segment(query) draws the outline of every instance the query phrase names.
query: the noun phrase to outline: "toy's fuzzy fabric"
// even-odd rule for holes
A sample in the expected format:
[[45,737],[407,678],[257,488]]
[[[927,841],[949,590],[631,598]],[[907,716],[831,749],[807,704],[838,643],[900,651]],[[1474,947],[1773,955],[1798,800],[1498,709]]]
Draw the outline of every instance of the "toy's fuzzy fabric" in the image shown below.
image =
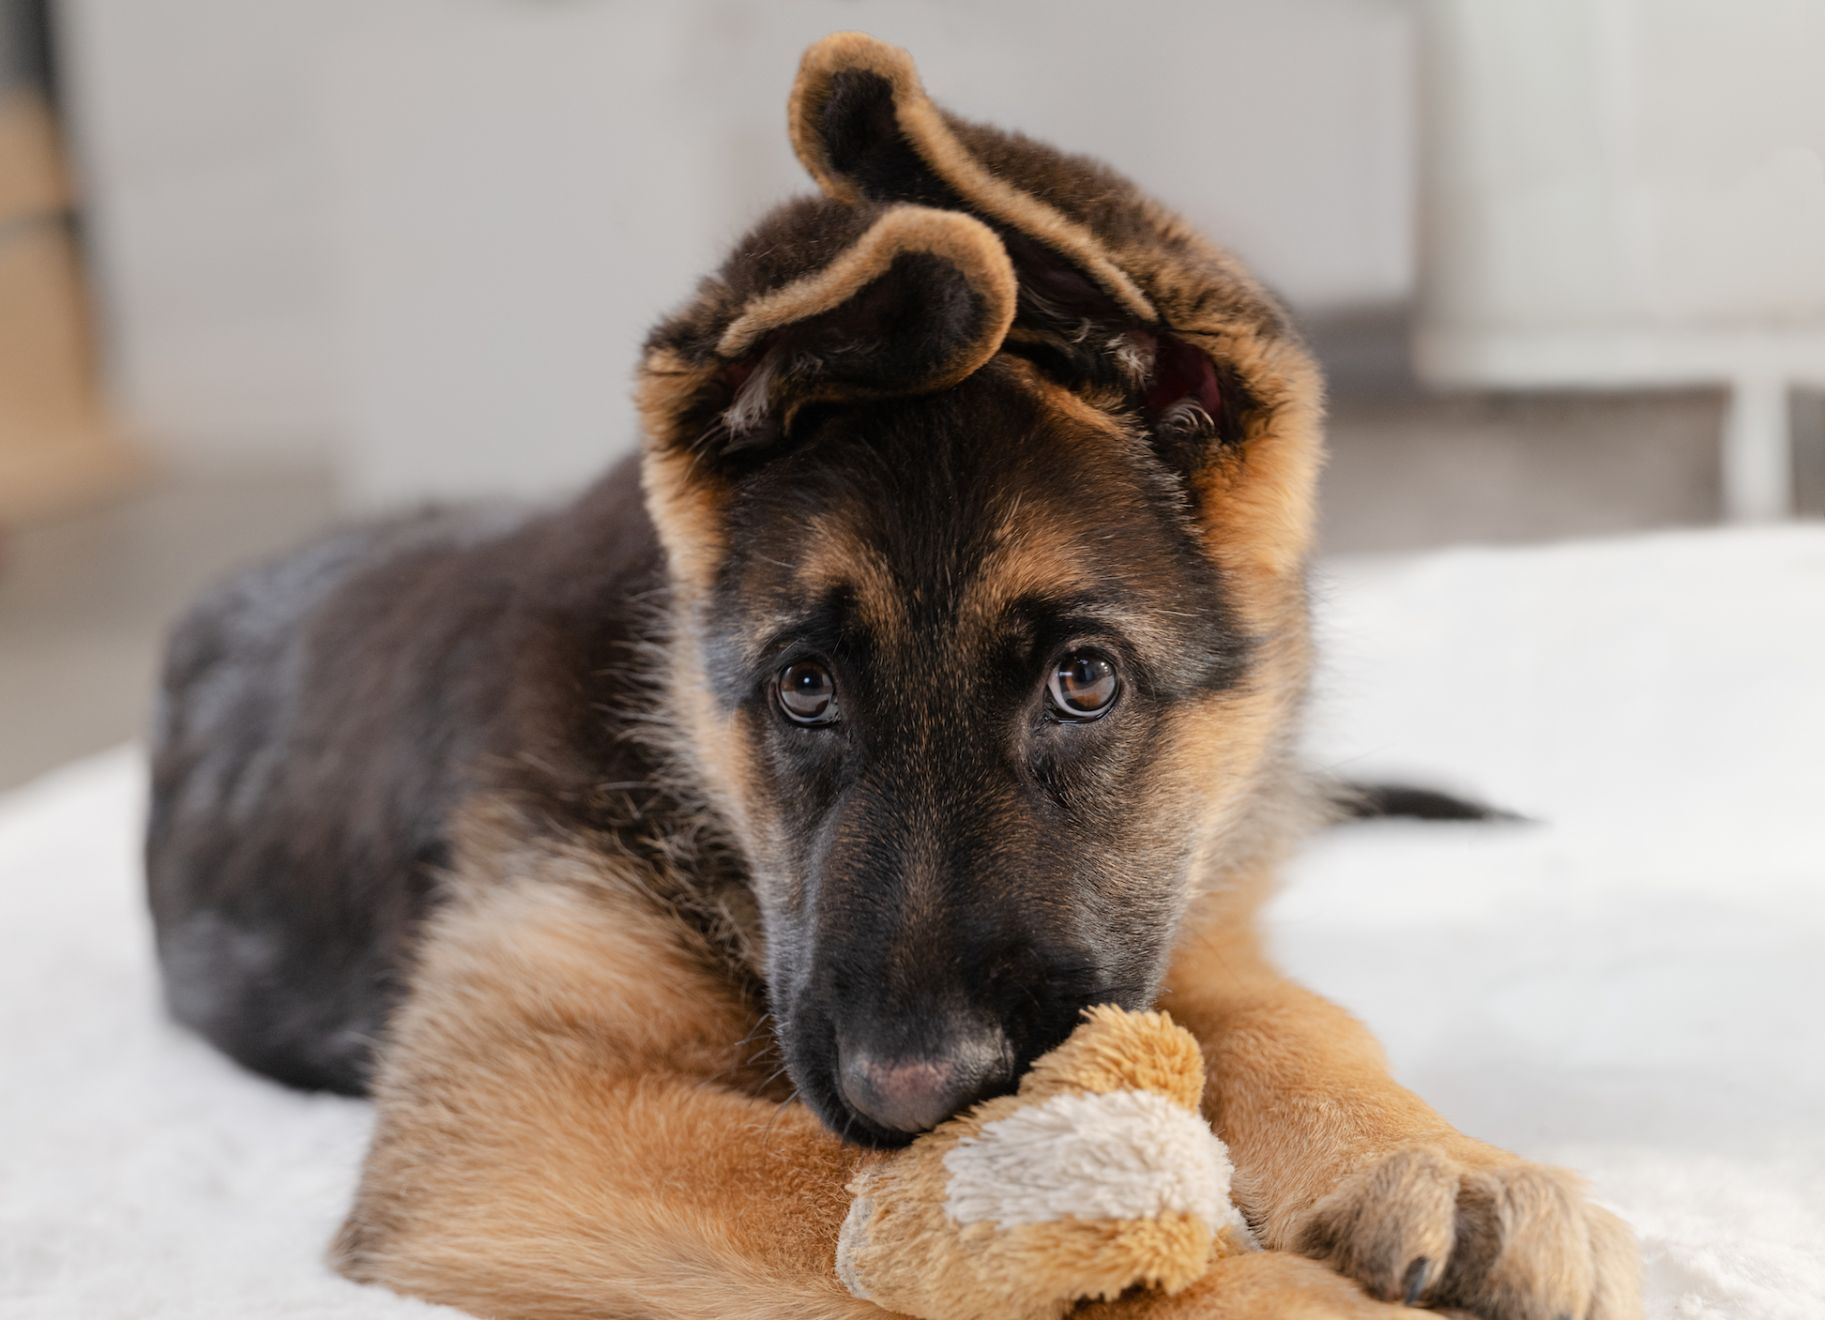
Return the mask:
[[1136,1285],[1176,1292],[1199,1278],[1216,1256],[1252,1249],[1252,1238],[1229,1196],[1231,1168],[1226,1152],[1199,1112],[1205,1069],[1193,1038],[1160,1013],[1136,1014],[1105,1006],[1094,1010],[1066,1043],[1034,1064],[1016,1094],[985,1102],[862,1173],[851,1187],[856,1196],[839,1244],[838,1271],[852,1292],[898,1312],[930,1320],[1040,1320],[1061,1315],[1080,1298],[1112,1298]]

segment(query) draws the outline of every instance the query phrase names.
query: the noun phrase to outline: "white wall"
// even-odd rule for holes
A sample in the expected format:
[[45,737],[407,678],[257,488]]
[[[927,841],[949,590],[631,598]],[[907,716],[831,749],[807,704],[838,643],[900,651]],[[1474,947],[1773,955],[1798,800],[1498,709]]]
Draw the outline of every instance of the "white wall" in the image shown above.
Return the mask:
[[1436,0],[1427,7],[1424,317],[1441,338],[1604,329],[1719,332],[1825,324],[1825,3],[1809,0],[1536,0],[1524,6]]
[[336,329],[325,285],[324,190],[311,142],[316,70],[337,32],[361,7],[361,0],[272,3],[267,0],[59,0],[53,15],[83,189],[90,250],[97,263],[112,388],[125,423],[156,450],[180,454],[284,453],[323,443],[337,411],[329,347]]
[[764,205],[805,184],[783,138],[783,101],[800,49],[826,30],[857,26],[911,47],[933,92],[950,106],[1110,158],[1236,247],[1302,306],[1397,302],[1411,291],[1409,15],[1396,0],[1208,0],[1136,6],[1033,0],[992,3],[695,0],[658,6],[595,0],[65,0],[83,143],[91,169],[122,401],[141,429],[172,453],[221,455],[334,443],[360,499],[503,488],[538,492],[585,475],[632,441],[627,385],[638,338]]
[[1416,361],[1422,373],[1440,384],[1519,387],[1720,384],[1731,388],[1722,471],[1726,504],[1740,518],[1782,516],[1791,510],[1791,388],[1825,383],[1825,5],[1812,0],[1545,0],[1509,5],[1471,0],[1430,0],[1425,7],[1421,285]]

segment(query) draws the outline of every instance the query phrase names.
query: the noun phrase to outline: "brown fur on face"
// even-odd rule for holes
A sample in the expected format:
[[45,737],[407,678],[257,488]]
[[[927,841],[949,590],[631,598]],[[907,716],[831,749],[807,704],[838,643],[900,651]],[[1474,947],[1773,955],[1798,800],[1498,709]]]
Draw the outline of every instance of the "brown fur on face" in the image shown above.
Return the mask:
[[[844,1051],[940,1051],[951,1032],[994,1032],[1009,1075],[1060,1040],[1087,1002],[1145,1003],[1153,994],[1199,863],[1238,804],[1282,772],[1266,762],[1282,748],[1240,713],[1281,703],[1249,663],[1256,640],[1238,628],[1185,486],[1130,421],[1060,407],[1029,364],[1011,359],[942,394],[831,410],[749,471],[730,493],[717,584],[683,625],[710,699],[691,697],[697,763],[735,766],[721,781],[743,833],[766,930],[769,986],[795,1082],[836,1127],[890,1140],[850,1108],[838,1081]],[[1082,724],[1058,717],[1047,697],[1048,674],[1065,656],[1088,650],[1112,658],[1122,687],[1108,715]],[[778,709],[777,674],[810,656],[834,672],[841,718],[829,729],[798,728]]]
[[[847,1052],[921,1057],[964,1037],[999,1040],[993,1088],[1062,1036],[1084,1001],[1145,1002],[1155,991],[1173,930],[1194,889],[1273,852],[1300,812],[1291,756],[1308,663],[1303,579],[1322,410],[1316,373],[1281,313],[1235,263],[1107,169],[937,112],[902,54],[862,38],[834,37],[808,54],[790,110],[794,145],[833,203],[782,209],[692,305],[653,334],[644,377],[649,507],[673,555],[674,700],[692,761],[746,841],[769,951],[768,976],[795,1081],[829,1121],[882,1138],[844,1099],[836,1078]],[[910,374],[859,288],[893,265],[895,206],[976,216],[980,257],[950,261],[970,303],[1008,311],[937,322],[962,343],[993,326],[995,354],[968,376]],[[1047,669],[1084,650],[1122,653],[1124,701],[1095,731],[1045,732]],[[837,673],[841,727],[815,735],[781,720],[775,676],[806,658]],[[846,379],[773,369],[800,316],[844,322]],[[1026,1004],[1018,1014],[983,973],[937,975],[934,967],[1019,966]],[[1097,615],[1073,636],[1036,640],[1035,630],[1090,600]],[[751,381],[764,379],[773,428],[752,440]],[[937,965],[916,952],[935,943],[955,950]],[[744,252],[767,252],[757,279]]]

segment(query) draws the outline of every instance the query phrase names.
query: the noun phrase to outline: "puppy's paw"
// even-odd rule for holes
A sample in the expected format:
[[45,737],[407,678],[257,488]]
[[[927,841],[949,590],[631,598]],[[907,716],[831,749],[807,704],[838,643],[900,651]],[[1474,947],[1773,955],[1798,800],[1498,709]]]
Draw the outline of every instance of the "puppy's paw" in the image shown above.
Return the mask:
[[1227,1153],[1197,1109],[1203,1067],[1193,1041],[1163,1016],[1097,1009],[1067,1043],[1037,1063],[1016,1094],[987,1102],[865,1170],[851,1185],[854,1200],[838,1241],[837,1272],[852,1293],[895,1311],[932,1320],[1051,1320],[1082,1298],[1113,1298],[1134,1287],[1177,1292],[1201,1277],[1214,1258],[1251,1250],[1253,1241],[1229,1197],[1230,1168]]
[[1411,1305],[1461,1309],[1485,1320],[1639,1320],[1641,1313],[1638,1254],[1631,1233],[1615,1216],[1586,1202],[1576,1179],[1567,1172],[1523,1161],[1492,1148],[1465,1141],[1462,1146],[1424,1146],[1384,1156],[1354,1174],[1310,1209],[1295,1232],[1294,1247],[1360,1281],[1374,1296]]

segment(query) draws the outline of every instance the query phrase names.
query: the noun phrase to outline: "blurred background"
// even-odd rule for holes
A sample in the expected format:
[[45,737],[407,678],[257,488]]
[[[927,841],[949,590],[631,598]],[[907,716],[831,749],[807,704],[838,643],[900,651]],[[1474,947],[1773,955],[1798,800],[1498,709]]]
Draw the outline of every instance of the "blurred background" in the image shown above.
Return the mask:
[[0,0],[0,788],[138,732],[146,721],[161,630],[190,593],[233,562],[297,540],[330,518],[402,501],[487,494],[552,495],[586,478],[635,445],[628,383],[639,338],[767,204],[806,186],[783,135],[783,101],[802,46],[831,29],[858,27],[911,48],[935,97],[957,110],[1107,158],[1251,261],[1294,307],[1331,374],[1333,418],[1326,549],[1379,552],[1813,516],[1825,512],[1825,11],[1822,0],[1215,0],[1115,5],[1049,0],[670,0]]

